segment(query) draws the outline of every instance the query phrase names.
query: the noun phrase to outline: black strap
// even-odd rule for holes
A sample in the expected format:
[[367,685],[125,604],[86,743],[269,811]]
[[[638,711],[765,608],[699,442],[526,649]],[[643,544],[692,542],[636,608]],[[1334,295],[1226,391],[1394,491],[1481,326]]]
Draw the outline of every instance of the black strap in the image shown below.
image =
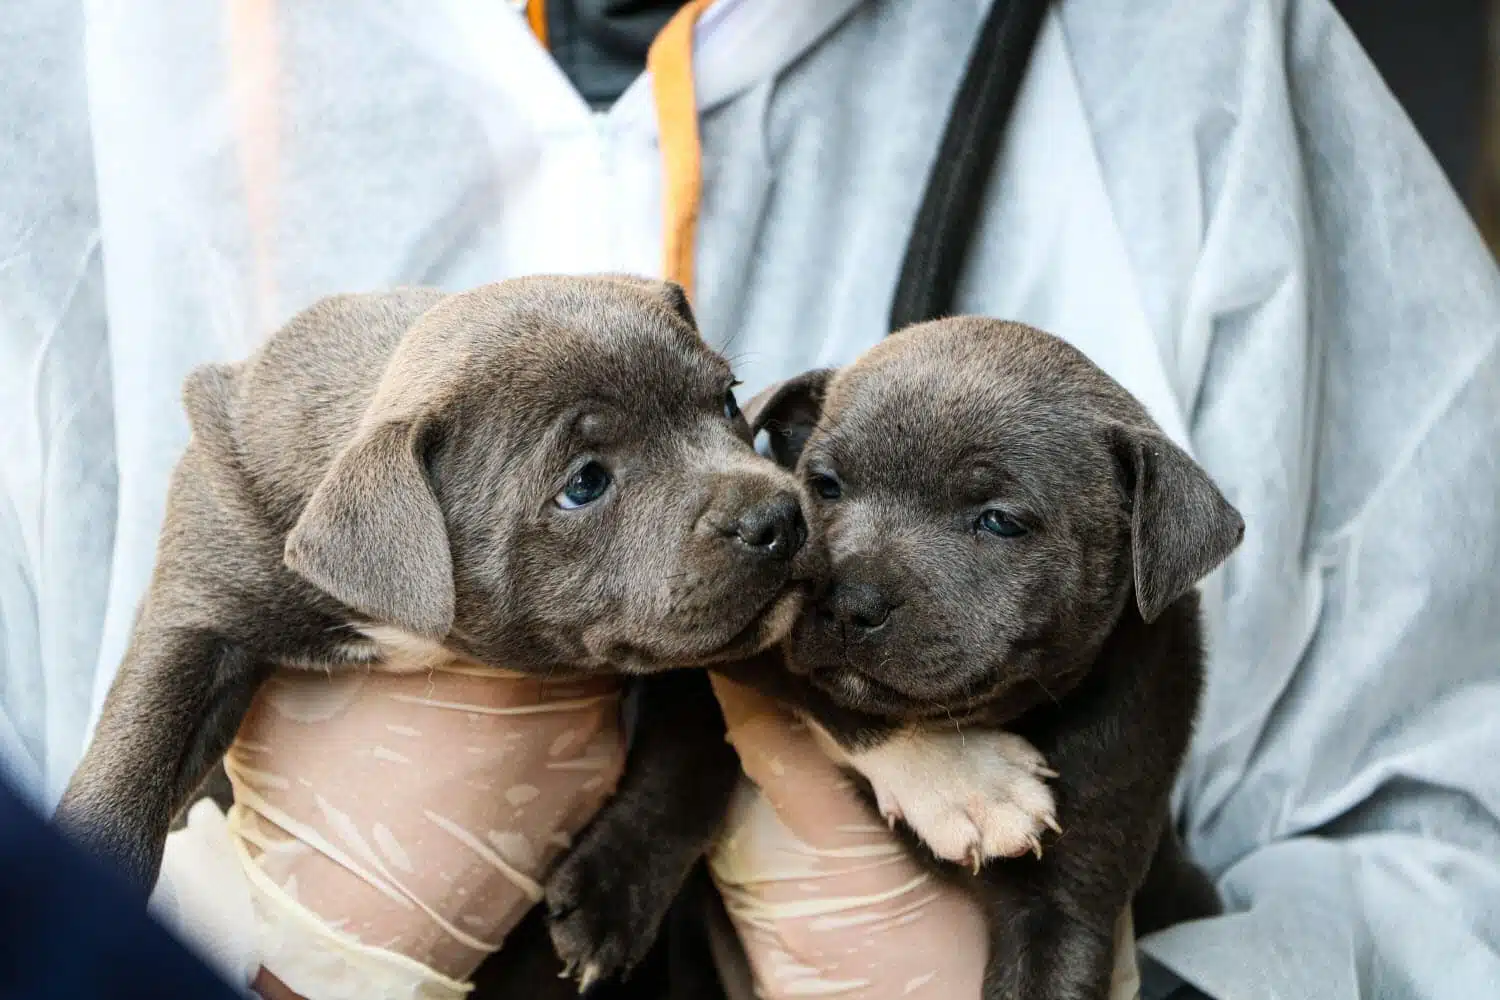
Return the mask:
[[983,205],[986,187],[1050,0],[994,0],[974,43],[912,230],[892,304],[890,330],[950,314],[954,307],[957,287]]

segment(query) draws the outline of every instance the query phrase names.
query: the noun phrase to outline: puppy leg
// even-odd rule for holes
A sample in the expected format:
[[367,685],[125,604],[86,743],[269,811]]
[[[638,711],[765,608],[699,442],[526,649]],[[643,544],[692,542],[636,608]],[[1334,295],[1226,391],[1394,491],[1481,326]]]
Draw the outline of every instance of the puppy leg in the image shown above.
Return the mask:
[[[1143,876],[1160,831],[1152,817],[1165,814],[1166,790],[1110,781],[1099,769],[1087,770],[1076,757],[1054,750],[1052,759],[1061,761],[1064,777],[1058,781],[1064,834],[1054,839],[1041,859],[1029,857],[987,864],[972,882],[987,911],[990,940],[984,1000],[1107,1000],[1115,961],[1115,936],[1117,923]],[[1068,775],[1094,774],[1100,788],[1067,783]]]
[[[990,934],[990,949],[983,990],[983,1000],[1108,1000],[1114,964],[1115,923],[1084,900],[1070,900],[1051,877],[1012,877],[1001,882],[990,878],[987,870],[984,897]],[[1031,859],[991,866],[998,869],[1021,864],[1034,867],[1039,863]]]
[[57,809],[56,822],[87,849],[118,866],[142,892],[149,892],[157,878],[166,836],[173,817],[229,746],[267,670],[263,664],[245,650],[217,636],[199,631],[150,631],[138,631],[106,701],[97,730]]
[[739,774],[738,758],[724,739],[724,724],[705,672],[685,669],[645,679],[639,724],[618,790],[547,881],[546,896],[553,941],[567,968],[578,976],[582,987],[629,972],[649,950],[664,916],[720,825]]
[[1190,734],[1190,712],[1166,719],[1148,709],[1143,683],[1133,691],[1128,671],[1113,669],[1101,678],[1123,688],[1106,697],[1081,701],[1060,714],[1050,735],[1036,738],[1061,775],[1054,781],[1062,833],[1050,839],[1043,857],[1001,861],[985,866],[975,883],[990,912],[992,940],[986,1000],[1106,1000],[1114,959],[1114,935],[1117,921],[1143,883],[1167,821],[1172,780]]
[[[985,908],[990,942],[983,992],[983,1000],[1108,1000],[1114,967],[1117,923],[1126,906],[1157,832],[1148,819],[1143,828],[1121,803],[1119,826],[1101,821],[1098,812],[1071,810],[1074,788],[1061,788],[1065,834],[1053,841],[1042,858],[1027,857],[988,864],[969,883]],[[1115,797],[1111,795],[1096,801],[1095,805]]]
[[1222,902],[1212,881],[1188,856],[1168,815],[1162,819],[1163,831],[1145,879],[1133,900],[1133,919],[1136,935],[1143,936],[1178,923],[1218,915],[1222,910]]

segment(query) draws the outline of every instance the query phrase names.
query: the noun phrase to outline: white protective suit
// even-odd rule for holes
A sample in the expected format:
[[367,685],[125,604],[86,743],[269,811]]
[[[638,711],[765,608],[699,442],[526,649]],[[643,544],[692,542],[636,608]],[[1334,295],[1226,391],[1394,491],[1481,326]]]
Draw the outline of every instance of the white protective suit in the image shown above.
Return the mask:
[[[1207,588],[1212,678],[1180,798],[1191,848],[1218,877],[1231,913],[1143,940],[1141,948],[1216,998],[1500,997],[1500,417],[1500,277],[1456,196],[1327,0],[1066,0],[1048,18],[997,170],[960,299],[965,310],[1021,319],[1064,335],[1119,379],[1214,475],[1248,520],[1246,544]],[[0,37],[0,744],[7,767],[47,805],[61,792],[118,662],[150,568],[169,470],[187,436],[178,385],[196,363],[242,357],[274,325],[321,294],[421,282],[457,289],[521,272],[659,269],[661,187],[650,86],[642,79],[605,115],[590,113],[508,4],[487,0],[384,0],[363,4],[12,1]],[[985,5],[979,0],[718,0],[697,24],[695,60],[705,156],[696,307],[707,337],[733,357],[749,391],[813,365],[845,362],[884,334],[890,292],[951,95]]]

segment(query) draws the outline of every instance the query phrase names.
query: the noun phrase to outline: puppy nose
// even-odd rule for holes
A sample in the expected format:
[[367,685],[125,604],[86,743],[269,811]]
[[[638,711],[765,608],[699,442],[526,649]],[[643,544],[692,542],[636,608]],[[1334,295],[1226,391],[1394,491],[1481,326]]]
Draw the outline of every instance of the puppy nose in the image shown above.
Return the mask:
[[886,624],[894,605],[881,589],[869,583],[837,583],[827,598],[828,611],[841,624],[866,631],[876,631]]
[[796,494],[782,493],[767,501],[756,504],[744,512],[734,526],[734,533],[739,542],[757,554],[781,560],[790,560],[805,543],[807,536],[806,523]]

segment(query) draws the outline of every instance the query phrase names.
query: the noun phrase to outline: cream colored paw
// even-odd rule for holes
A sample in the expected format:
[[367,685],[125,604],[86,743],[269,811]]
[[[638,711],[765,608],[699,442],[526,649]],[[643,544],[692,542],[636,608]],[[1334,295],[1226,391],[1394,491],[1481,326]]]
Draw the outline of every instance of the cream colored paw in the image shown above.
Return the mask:
[[988,860],[1042,853],[1041,836],[1046,829],[1058,831],[1053,794],[1045,782],[1056,773],[1047,768],[1043,756],[1023,738],[997,730],[942,731],[909,730],[869,750],[844,754],[845,761],[871,782],[881,814],[891,823],[902,819],[937,857],[977,869]]

